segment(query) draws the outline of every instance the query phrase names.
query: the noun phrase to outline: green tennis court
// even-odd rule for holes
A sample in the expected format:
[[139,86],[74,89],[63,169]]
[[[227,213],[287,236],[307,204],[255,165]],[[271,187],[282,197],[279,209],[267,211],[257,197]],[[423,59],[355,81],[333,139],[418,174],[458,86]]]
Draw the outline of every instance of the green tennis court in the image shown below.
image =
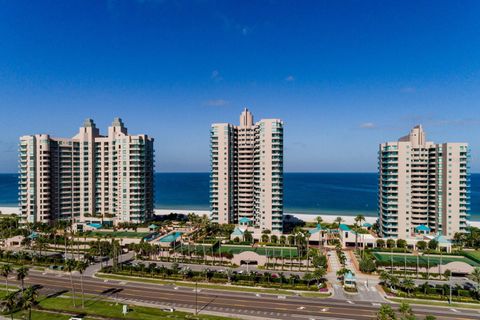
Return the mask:
[[[418,255],[418,262],[420,266],[427,266],[429,263],[430,267],[439,265],[441,260],[442,265],[447,264],[451,262],[464,262],[470,265],[475,267],[480,266],[480,264],[467,257],[459,256],[448,256],[432,255],[428,255],[428,257],[423,255]],[[391,262],[393,256],[393,264],[397,266],[403,266],[405,259],[405,255],[401,254],[395,254],[375,252],[373,254],[376,260],[383,264]],[[407,265],[416,265],[417,261],[417,256],[408,254],[406,256]]]
[[262,247],[240,246],[233,246],[223,245],[219,248],[221,253],[227,252],[233,254],[237,254],[246,251],[251,251],[255,252],[260,255],[267,255],[271,257],[283,257],[287,258],[292,257],[297,257],[298,255],[297,248],[282,248]]

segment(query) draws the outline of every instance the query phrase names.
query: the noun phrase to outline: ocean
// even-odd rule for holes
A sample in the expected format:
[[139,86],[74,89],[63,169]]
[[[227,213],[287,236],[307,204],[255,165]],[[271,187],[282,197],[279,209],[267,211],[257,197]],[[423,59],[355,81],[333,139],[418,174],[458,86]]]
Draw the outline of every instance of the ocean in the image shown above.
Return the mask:
[[[284,173],[284,211],[291,213],[325,214],[338,215],[353,215],[362,214],[366,216],[377,216],[377,173]],[[209,210],[209,173],[155,173],[155,207],[161,209],[176,209]],[[17,206],[17,174],[0,174],[0,206]],[[471,174],[471,220],[480,220],[480,174]]]

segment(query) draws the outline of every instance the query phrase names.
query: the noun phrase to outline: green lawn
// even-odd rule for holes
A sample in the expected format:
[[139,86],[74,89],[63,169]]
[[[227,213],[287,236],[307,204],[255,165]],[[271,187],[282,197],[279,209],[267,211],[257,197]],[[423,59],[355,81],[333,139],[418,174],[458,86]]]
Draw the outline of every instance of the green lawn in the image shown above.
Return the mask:
[[466,256],[477,262],[480,262],[480,251],[478,250],[474,251],[464,251]]
[[[228,320],[233,318],[223,317],[201,314],[196,317],[191,313],[175,311],[176,312],[165,312],[158,308],[139,306],[133,305],[129,305],[130,310],[126,317],[123,316],[122,311],[123,306],[114,302],[106,300],[99,300],[98,296],[86,295],[85,300],[85,307],[83,310],[79,305],[81,300],[77,296],[77,307],[73,307],[72,302],[68,294],[63,297],[48,298],[41,296],[39,298],[39,310],[32,310],[32,319],[37,320],[60,320],[69,319],[70,316],[52,313],[56,311],[63,312],[70,312],[73,314],[83,314],[93,316],[99,316],[139,320],[170,319],[190,319],[213,320]],[[24,319],[24,315],[28,314],[27,310],[19,311],[14,314],[14,319]],[[0,289],[0,298],[4,297],[6,291]],[[86,320],[91,319],[87,317]]]
[[[166,319],[189,319],[193,318],[193,315],[189,313],[174,311],[176,312],[165,312],[157,308],[129,305],[129,313],[124,317],[122,313],[123,304],[116,304],[115,302],[105,301],[87,301],[84,309],[73,307],[70,299],[60,298],[48,298],[50,299],[45,299],[40,302],[40,307],[51,310],[60,310],[78,312],[84,313],[88,315],[97,315],[107,317],[130,319],[134,320],[139,319],[143,320]],[[197,319],[214,320],[222,320],[233,319],[231,318],[222,317],[207,315],[199,315]]]
[[117,232],[109,231],[104,231],[106,232],[98,231],[89,231],[84,234],[88,237],[102,237],[109,236],[107,237],[126,238],[142,238],[146,237],[149,233],[147,232],[143,232],[123,231],[115,231]]
[[[454,257],[450,256],[441,256],[442,264],[446,264],[452,262],[457,262],[455,261],[464,262],[475,267],[480,266],[480,264],[467,257],[457,256]],[[428,259],[423,255],[418,256],[419,265],[427,265],[428,260],[431,267],[436,266],[440,264],[440,255],[428,255]],[[391,254],[384,252],[374,252],[373,255],[378,261],[390,263],[391,259]],[[393,254],[393,261],[394,265],[404,265],[404,254]],[[417,263],[417,256],[407,254],[407,264],[413,265]]]
[[291,257],[297,257],[298,255],[297,248],[292,248],[286,247],[282,249],[278,248],[268,247],[261,247],[241,246],[237,246],[221,245],[220,252],[225,253],[223,252],[228,252],[232,254],[237,254],[246,251],[251,251],[255,252],[260,255],[267,255],[271,257],[282,257],[289,258],[291,252]]
[[388,300],[399,303],[406,302],[410,304],[428,305],[443,306],[452,308],[461,308],[476,309],[480,309],[480,306],[474,304],[464,303],[458,303],[452,302],[454,303],[450,304],[447,302],[428,300],[414,299],[392,298],[388,298]]

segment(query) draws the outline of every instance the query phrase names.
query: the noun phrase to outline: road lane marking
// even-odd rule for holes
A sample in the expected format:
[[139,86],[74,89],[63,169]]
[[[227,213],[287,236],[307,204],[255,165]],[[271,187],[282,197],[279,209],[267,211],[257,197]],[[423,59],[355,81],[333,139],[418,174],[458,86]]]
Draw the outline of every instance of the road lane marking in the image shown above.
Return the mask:
[[354,304],[355,303],[349,300],[346,301],[350,304]]
[[451,311],[459,313],[461,312],[453,308],[450,308]]

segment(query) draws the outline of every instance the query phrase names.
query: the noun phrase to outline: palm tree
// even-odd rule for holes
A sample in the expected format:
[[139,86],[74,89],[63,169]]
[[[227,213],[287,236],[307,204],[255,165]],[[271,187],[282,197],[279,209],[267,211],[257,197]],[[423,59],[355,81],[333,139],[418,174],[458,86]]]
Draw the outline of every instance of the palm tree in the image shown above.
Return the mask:
[[479,294],[480,290],[480,267],[476,267],[469,276],[470,279],[476,283],[476,287],[477,295]]
[[25,288],[24,287],[24,279],[28,276],[29,270],[29,268],[24,266],[22,266],[16,270],[17,274],[17,280],[20,281],[21,281],[21,285],[22,291],[23,292]]
[[82,308],[84,308],[84,291],[83,278],[83,274],[86,269],[88,266],[88,264],[84,261],[78,261],[76,265],[76,269],[80,274],[81,285],[82,301]]
[[9,264],[3,264],[0,268],[0,272],[3,277],[5,277],[5,290],[8,291],[8,276],[12,273],[13,269],[11,265]]
[[389,286],[391,278],[390,274],[388,272],[384,271],[383,270],[380,274],[380,278],[379,276],[380,281],[384,283],[385,285]]
[[357,251],[358,247],[358,230],[361,226],[361,224],[364,220],[365,222],[365,217],[362,215],[360,214],[356,216],[354,220],[355,222],[355,228],[356,226],[355,235],[355,248]]
[[382,304],[379,310],[376,315],[376,319],[379,320],[395,320],[396,318],[395,312],[391,306],[387,304]]
[[399,278],[394,275],[390,275],[390,283],[392,288],[396,288],[399,284]]
[[402,281],[402,287],[407,291],[407,295],[410,295],[411,291],[415,288],[415,284],[413,280],[407,278]]
[[410,319],[414,318],[412,309],[408,303],[404,302],[402,302],[399,307],[399,311],[402,315],[402,319]]
[[28,319],[31,320],[32,318],[31,316],[32,306],[36,304],[37,303],[38,293],[38,289],[33,286],[30,286],[23,292],[22,297],[22,306],[24,309],[28,309],[29,313],[28,315]]
[[226,270],[227,280],[228,278],[228,283],[231,283],[231,279],[233,275],[233,270],[231,268],[227,268]]
[[70,280],[72,292],[72,300],[74,308],[76,306],[75,299],[75,289],[73,279],[73,271],[75,270],[76,264],[75,260],[71,259],[67,259],[65,263],[65,271],[68,272],[69,272]]
[[309,272],[306,272],[303,277],[303,280],[307,282],[307,288],[311,287],[310,286],[310,283],[313,279],[313,274]]
[[339,228],[343,221],[343,218],[341,217],[337,217],[334,222],[335,222],[338,227]]
[[7,314],[10,314],[11,318],[11,320],[13,320],[13,314],[17,307],[18,303],[18,298],[17,296],[18,292],[10,292],[5,296],[4,301],[4,306],[6,310],[5,310]]
[[317,223],[317,224],[321,224],[323,221],[322,217],[319,215],[315,217],[315,219]]
[[326,269],[323,267],[321,267],[314,270],[313,275],[314,278],[317,282],[317,287],[320,283],[320,282],[326,274]]

